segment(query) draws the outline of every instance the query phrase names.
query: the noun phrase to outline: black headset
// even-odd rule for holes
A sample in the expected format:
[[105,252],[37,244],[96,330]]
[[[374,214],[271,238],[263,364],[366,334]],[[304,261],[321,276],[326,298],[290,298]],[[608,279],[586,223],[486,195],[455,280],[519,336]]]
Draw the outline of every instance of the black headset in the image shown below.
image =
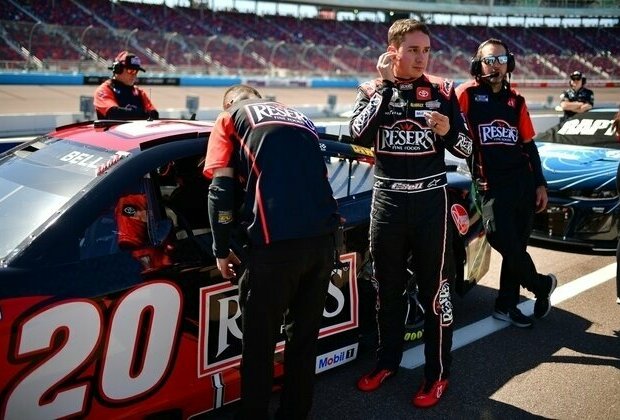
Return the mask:
[[118,61],[114,61],[109,69],[111,69],[114,74],[120,74],[122,73],[124,69],[124,65],[122,62]]
[[503,42],[499,40],[495,39],[489,39],[478,46],[475,55],[471,58],[470,67],[470,74],[475,77],[482,75],[482,67],[481,58],[479,55],[481,49],[488,44],[495,44],[503,46],[506,51],[506,55],[508,56],[507,67],[507,72],[512,73],[515,68],[515,60],[514,56],[510,51],[507,45]]

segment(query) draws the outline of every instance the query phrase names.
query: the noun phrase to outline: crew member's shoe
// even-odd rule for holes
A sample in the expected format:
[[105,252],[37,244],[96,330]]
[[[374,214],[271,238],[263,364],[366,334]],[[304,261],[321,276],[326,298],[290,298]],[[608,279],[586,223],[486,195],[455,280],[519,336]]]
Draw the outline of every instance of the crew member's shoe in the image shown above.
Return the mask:
[[375,391],[377,389],[382,385],[384,381],[396,374],[396,370],[385,369],[379,368],[375,368],[374,370],[367,374],[363,376],[358,380],[357,385],[358,389],[362,391],[369,392]]
[[498,320],[509,322],[513,325],[522,328],[528,328],[532,327],[534,323],[532,319],[522,313],[517,307],[507,311],[504,311],[496,308],[492,316]]
[[428,387],[426,381],[423,382],[422,385],[418,391],[414,396],[412,400],[412,404],[416,407],[421,408],[428,408],[433,406],[437,404],[445,391],[446,391],[448,384],[448,379],[436,381],[429,386]]
[[557,286],[557,279],[555,275],[550,273],[546,276],[549,283],[546,288],[546,293],[544,293],[539,296],[537,296],[534,307],[534,315],[537,319],[541,319],[545,317],[550,313],[551,307],[550,297],[553,292]]

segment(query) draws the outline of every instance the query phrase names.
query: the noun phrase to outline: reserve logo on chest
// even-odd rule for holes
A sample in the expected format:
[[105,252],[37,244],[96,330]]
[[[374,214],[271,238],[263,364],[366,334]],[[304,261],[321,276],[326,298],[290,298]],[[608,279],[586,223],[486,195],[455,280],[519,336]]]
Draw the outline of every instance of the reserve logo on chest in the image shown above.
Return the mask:
[[481,144],[486,145],[500,144],[505,145],[515,145],[518,140],[518,129],[512,126],[504,120],[495,120],[487,124],[480,124],[478,127],[478,132]]
[[411,155],[423,155],[435,153],[434,133],[427,127],[422,125],[414,120],[407,119],[398,121],[391,126],[381,126],[378,133],[376,148],[376,153]]

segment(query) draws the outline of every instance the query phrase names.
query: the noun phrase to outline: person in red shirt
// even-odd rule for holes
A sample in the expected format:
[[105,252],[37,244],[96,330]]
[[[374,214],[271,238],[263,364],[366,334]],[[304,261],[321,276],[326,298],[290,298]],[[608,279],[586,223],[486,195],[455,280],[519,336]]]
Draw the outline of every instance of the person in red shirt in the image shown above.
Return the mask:
[[533,140],[535,133],[525,100],[509,83],[510,75],[515,67],[515,60],[505,43],[497,39],[490,39],[480,44],[471,62],[470,74],[475,78],[458,86],[456,92],[473,141],[473,150],[468,162],[474,182],[474,187],[481,201],[483,222],[489,242],[502,256],[500,283],[493,317],[521,328],[532,327],[534,322],[517,308],[521,285],[535,294],[534,316],[539,319],[547,316],[551,308],[550,297],[558,282],[553,274],[539,274],[527,250],[527,245],[532,227],[534,212],[544,212],[548,201],[546,185],[537,148]]
[[159,114],[145,91],[135,85],[137,77],[139,71],[145,71],[138,56],[127,51],[123,51],[117,55],[110,69],[113,73],[112,77],[104,82],[95,90],[94,99],[94,105],[98,119],[138,120],[143,119],[157,119]]

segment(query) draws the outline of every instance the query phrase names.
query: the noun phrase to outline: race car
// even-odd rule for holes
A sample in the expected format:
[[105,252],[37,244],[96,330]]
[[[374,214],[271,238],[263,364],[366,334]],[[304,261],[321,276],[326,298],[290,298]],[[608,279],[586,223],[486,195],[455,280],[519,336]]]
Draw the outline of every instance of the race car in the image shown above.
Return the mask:
[[596,251],[615,251],[618,239],[618,227],[620,212],[618,194],[616,184],[616,175],[620,161],[620,144],[611,126],[617,109],[593,109],[588,112],[579,114],[549,129],[536,138],[544,175],[547,181],[549,202],[546,212],[535,215],[534,227],[531,237],[538,240],[572,245]]
[[[65,126],[0,154],[0,419],[87,417],[91,418],[190,418],[219,408],[240,398],[241,330],[237,286],[221,277],[214,261],[206,203],[208,184],[201,171],[212,123],[192,120],[160,120],[152,121],[94,121]],[[332,271],[315,365],[317,374],[356,359],[361,330],[373,325],[374,293],[369,277],[368,229],[374,158],[372,150],[342,142],[339,137],[322,133],[319,140],[335,197],[345,221],[346,249]],[[488,268],[489,249],[469,192],[470,179],[460,163],[450,164],[450,190],[453,198],[455,286],[463,293],[479,280]],[[421,339],[421,324],[414,309],[407,321],[410,341]],[[276,385],[282,374],[283,340],[277,345],[275,367]],[[416,307],[415,289],[413,285],[410,294],[412,310]],[[233,245],[241,251],[244,244],[240,234]]]

